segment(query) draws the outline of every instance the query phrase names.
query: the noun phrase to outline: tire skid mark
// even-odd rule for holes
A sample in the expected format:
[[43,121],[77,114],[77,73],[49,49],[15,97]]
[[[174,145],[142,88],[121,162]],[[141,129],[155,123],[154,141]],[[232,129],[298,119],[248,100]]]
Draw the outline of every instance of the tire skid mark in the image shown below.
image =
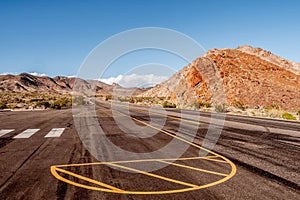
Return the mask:
[[30,158],[32,158],[36,152],[40,149],[45,142],[44,142],[38,146],[27,158],[23,161],[17,169],[13,172],[12,173],[3,183],[3,184],[0,185],[0,191],[2,191],[5,186],[9,184],[9,182],[14,176],[18,171],[19,170],[26,164],[29,159],[30,161]]
[[[57,183],[56,194],[57,200],[64,200],[66,195],[67,190],[67,186],[68,184],[64,182],[58,181]],[[72,162],[73,159],[75,154],[76,149],[76,145],[74,145],[72,151],[71,150],[71,155],[69,159],[69,162]],[[69,177],[69,175],[63,173],[61,176],[64,178],[68,179]]]

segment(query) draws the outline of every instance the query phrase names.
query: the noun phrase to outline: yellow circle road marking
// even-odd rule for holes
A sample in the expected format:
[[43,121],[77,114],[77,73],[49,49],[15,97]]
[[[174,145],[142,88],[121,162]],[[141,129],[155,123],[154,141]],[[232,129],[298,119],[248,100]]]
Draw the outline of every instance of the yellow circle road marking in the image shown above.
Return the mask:
[[[76,164],[72,164],[53,166],[51,167],[51,171],[54,176],[58,179],[65,182],[75,186],[80,187],[87,189],[100,191],[105,192],[125,194],[168,194],[175,193],[184,192],[201,189],[215,185],[225,181],[224,179],[228,178],[229,175],[224,174],[192,167],[185,165],[181,165],[174,163],[169,164],[175,164],[175,166],[180,167],[188,168],[195,171],[200,171],[205,173],[209,173],[221,176],[225,176],[226,177],[216,182],[200,186],[169,178],[151,173],[120,165],[122,163],[126,163],[149,162],[156,162],[154,161],[163,162],[168,162],[164,160],[193,160],[204,159],[207,157],[189,157],[191,158],[167,159],[160,159],[138,160],[125,161],[105,162],[90,163]],[[112,186],[108,187],[108,185],[104,183],[97,181],[90,181],[94,179],[91,179],[59,168],[66,167],[82,166],[97,165],[110,165],[118,168],[122,168],[131,171],[140,173],[149,176],[167,181],[186,186],[189,186],[186,188],[173,190],[161,191],[131,191],[123,190],[116,188]],[[105,188],[96,187],[81,184],[71,181],[60,176],[57,172],[61,172],[92,183],[105,187]],[[207,156],[210,157],[217,157],[215,156]],[[106,188],[112,188],[110,190]]]
[[[127,194],[168,194],[184,192],[202,189],[223,183],[233,177],[236,173],[236,166],[230,160],[225,157],[182,138],[169,131],[165,131],[133,117],[131,117],[134,120],[161,132],[167,135],[189,144],[199,149],[201,149],[213,155],[213,156],[200,157],[182,158],[156,159],[123,161],[101,162],[90,163],[76,164],[71,164],[51,166],[51,172],[53,176],[62,181],[75,186],[87,189],[99,191],[112,193]],[[125,169],[130,171],[137,172],[142,174],[160,179],[182,185],[188,186],[187,188],[171,190],[159,191],[131,191],[123,190],[93,179],[70,172],[60,168],[65,167],[87,166],[94,165],[99,165],[103,164]],[[225,177],[215,182],[203,185],[196,185],[173,179],[166,177],[124,166],[119,164],[124,163],[134,163],[136,162],[160,162],[169,164],[177,167],[186,168],[196,171],[200,171],[206,173],[222,176]],[[231,172],[227,174],[202,169],[180,164],[169,162],[167,161],[182,160],[195,160],[197,159],[203,159],[208,161],[225,163],[229,164],[231,168]],[[58,172],[70,175],[82,180],[101,186],[102,187],[95,187],[74,182],[63,177],[58,174]],[[175,117],[170,116],[166,116],[166,117],[178,120],[182,120],[191,123],[200,123],[190,120],[182,119]],[[130,117],[120,112],[118,112],[127,117]],[[155,113],[155,114],[163,115],[159,113]],[[220,159],[214,159],[216,158],[222,158]]]

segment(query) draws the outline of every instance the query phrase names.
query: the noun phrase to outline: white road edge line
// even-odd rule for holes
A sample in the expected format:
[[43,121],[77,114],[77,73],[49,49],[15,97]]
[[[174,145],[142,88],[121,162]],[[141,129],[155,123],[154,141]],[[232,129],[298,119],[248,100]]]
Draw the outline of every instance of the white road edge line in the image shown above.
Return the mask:
[[26,130],[14,137],[13,138],[15,139],[28,138],[32,136],[34,134],[40,130],[41,129],[28,129]]
[[4,136],[4,135],[9,133],[15,130],[16,129],[4,129],[0,130],[0,137]]
[[54,128],[44,137],[47,138],[60,137],[64,131],[65,129],[65,128]]

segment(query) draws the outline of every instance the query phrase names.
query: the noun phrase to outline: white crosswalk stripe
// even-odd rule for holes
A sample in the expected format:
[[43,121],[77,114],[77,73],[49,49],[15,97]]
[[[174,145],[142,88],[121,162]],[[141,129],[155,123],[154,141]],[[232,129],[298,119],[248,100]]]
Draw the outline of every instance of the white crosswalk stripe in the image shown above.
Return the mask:
[[4,129],[0,130],[0,137],[2,137],[2,136],[11,132],[15,130],[13,129]]
[[40,130],[41,129],[28,129],[26,130],[14,137],[12,138],[16,139],[23,138],[28,138],[32,136],[34,134]]
[[[29,138],[37,132],[41,130],[39,129],[28,129],[24,131],[13,137],[14,139]],[[65,129],[66,128],[52,128],[51,131],[44,136],[46,138],[56,138],[60,137],[63,133]],[[15,129],[0,129],[0,137],[1,137],[11,132],[15,131]]]
[[45,138],[60,137],[64,131],[66,129],[64,128],[53,128],[45,137]]

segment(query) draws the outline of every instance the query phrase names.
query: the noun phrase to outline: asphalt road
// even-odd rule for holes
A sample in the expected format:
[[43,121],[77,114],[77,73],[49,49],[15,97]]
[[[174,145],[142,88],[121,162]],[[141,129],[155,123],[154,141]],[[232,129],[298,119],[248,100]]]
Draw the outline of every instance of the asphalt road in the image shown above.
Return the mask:
[[[214,115],[192,111],[185,111],[182,116],[180,110],[170,109],[166,112],[153,109],[149,112],[145,107],[132,106],[129,114],[122,104],[115,106],[113,113],[108,103],[98,102],[96,108],[96,117],[90,113],[82,110],[73,118],[71,110],[0,112],[0,199],[158,199],[300,199],[300,123],[274,120],[225,115]],[[199,145],[203,145],[204,140],[212,145],[217,137],[218,140],[212,151],[203,156],[199,154]],[[95,122],[86,120],[88,114],[97,121],[106,135],[97,136],[96,129],[90,128],[95,126]],[[82,138],[88,146],[97,147],[99,155],[92,154],[83,146]],[[89,136],[81,135],[81,140],[76,130],[79,127],[88,132]],[[104,137],[120,149],[110,149],[109,145],[103,143]],[[171,153],[181,150],[188,144],[187,148],[179,158]],[[208,129],[214,133],[221,132],[221,136],[206,133]],[[146,171],[152,167],[164,167],[153,171]],[[130,151],[138,155],[138,159],[133,156],[130,160]],[[14,137],[26,130],[30,130],[22,134],[23,138]],[[57,132],[56,128],[62,128],[63,132]],[[146,154],[158,151],[158,154]],[[163,126],[158,125],[165,120]],[[169,147],[170,152],[163,149]],[[174,140],[174,145],[168,146]],[[101,160],[94,157],[101,156]],[[223,126],[223,117],[226,119]],[[124,156],[124,151],[129,153]]]

